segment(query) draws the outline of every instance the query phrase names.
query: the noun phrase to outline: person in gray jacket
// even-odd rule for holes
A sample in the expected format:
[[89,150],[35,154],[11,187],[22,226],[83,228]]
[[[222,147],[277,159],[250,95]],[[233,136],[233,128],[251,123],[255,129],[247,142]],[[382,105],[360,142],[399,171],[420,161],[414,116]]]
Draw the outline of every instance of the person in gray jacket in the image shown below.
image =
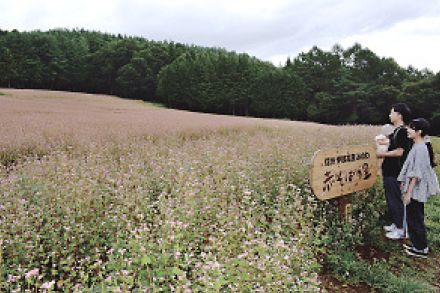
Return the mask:
[[405,161],[397,180],[401,182],[402,200],[406,207],[408,231],[412,245],[404,245],[405,252],[410,255],[418,257],[426,258],[428,254],[428,248],[426,227],[424,221],[424,204],[430,196],[435,195],[440,193],[440,189],[437,177],[434,168],[435,164],[434,159],[434,155],[431,143],[426,143],[424,138],[428,133],[430,126],[428,121],[422,117],[411,121],[407,130],[408,134],[408,138],[412,139],[414,143]]

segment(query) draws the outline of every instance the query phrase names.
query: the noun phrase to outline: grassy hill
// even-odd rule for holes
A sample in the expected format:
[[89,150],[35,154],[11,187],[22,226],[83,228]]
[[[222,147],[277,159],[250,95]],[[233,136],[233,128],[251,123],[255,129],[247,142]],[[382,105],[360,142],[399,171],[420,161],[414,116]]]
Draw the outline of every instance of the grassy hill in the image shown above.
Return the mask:
[[[0,195],[0,283],[3,291],[49,289],[60,291],[96,292],[119,291],[257,291],[349,291],[421,292],[439,289],[440,200],[431,200],[426,209],[432,255],[428,260],[414,260],[402,254],[401,244],[385,240],[381,230],[385,215],[385,204],[380,181],[373,189],[350,196],[353,206],[353,224],[340,223],[335,202],[319,202],[311,192],[308,183],[308,170],[310,159],[315,151],[322,148],[372,143],[378,128],[368,126],[329,126],[309,123],[233,117],[193,113],[160,108],[153,105],[112,97],[72,93],[0,89],[0,110]],[[440,157],[440,142],[435,139],[436,152]]]

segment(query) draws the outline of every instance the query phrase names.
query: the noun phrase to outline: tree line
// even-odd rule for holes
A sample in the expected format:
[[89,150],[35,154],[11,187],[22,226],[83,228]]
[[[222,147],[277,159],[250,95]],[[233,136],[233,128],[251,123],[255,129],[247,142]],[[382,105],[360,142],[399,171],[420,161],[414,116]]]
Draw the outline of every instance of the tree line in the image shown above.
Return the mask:
[[434,134],[440,135],[440,72],[436,74],[426,69],[420,70],[413,67],[402,68],[391,58],[380,57],[370,50],[357,44],[345,49],[336,44],[329,52],[316,47],[293,58],[288,58],[284,66],[278,67],[243,53],[238,53],[220,48],[209,48],[172,42],[157,42],[138,37],[108,34],[94,31],[58,29],[45,32],[37,31],[25,32],[0,30],[0,87],[33,88],[111,94],[123,97],[162,103],[172,108],[214,113],[260,117],[282,118],[335,124],[356,123],[379,124],[388,122],[388,110],[394,102],[408,102],[416,116],[421,116],[431,120]]

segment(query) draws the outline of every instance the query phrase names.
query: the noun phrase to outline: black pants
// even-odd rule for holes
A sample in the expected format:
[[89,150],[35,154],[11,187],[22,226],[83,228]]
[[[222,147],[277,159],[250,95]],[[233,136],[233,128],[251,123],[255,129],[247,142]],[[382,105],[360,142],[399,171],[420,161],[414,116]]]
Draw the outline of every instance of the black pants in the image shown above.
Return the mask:
[[422,250],[428,247],[426,227],[424,221],[424,203],[411,199],[410,203],[407,207],[407,220],[409,236],[412,243],[415,248],[419,250]]
[[400,188],[400,184],[395,177],[387,176],[383,178],[386,200],[388,208],[389,213],[393,222],[397,227],[397,228],[402,229],[403,227],[404,205],[403,206],[402,196]]

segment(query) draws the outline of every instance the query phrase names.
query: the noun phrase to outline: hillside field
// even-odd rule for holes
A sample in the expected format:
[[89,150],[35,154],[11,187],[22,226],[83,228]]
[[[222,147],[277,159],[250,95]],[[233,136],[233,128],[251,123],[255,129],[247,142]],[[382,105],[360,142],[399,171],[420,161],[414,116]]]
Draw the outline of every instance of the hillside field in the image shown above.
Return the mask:
[[[50,292],[57,291],[80,292],[282,292],[434,292],[440,288],[440,199],[432,198],[425,208],[431,252],[428,260],[416,260],[403,255],[400,242],[385,241],[381,228],[386,219],[384,198],[380,177],[374,188],[350,196],[353,206],[353,222],[348,224],[340,221],[335,201],[320,202],[312,193],[308,181],[309,163],[315,151],[325,148],[352,145],[373,144],[379,126],[331,126],[312,123],[204,114],[166,109],[156,105],[109,96],[49,91],[0,89],[0,292]],[[433,138],[436,154],[440,157],[440,139]]]

